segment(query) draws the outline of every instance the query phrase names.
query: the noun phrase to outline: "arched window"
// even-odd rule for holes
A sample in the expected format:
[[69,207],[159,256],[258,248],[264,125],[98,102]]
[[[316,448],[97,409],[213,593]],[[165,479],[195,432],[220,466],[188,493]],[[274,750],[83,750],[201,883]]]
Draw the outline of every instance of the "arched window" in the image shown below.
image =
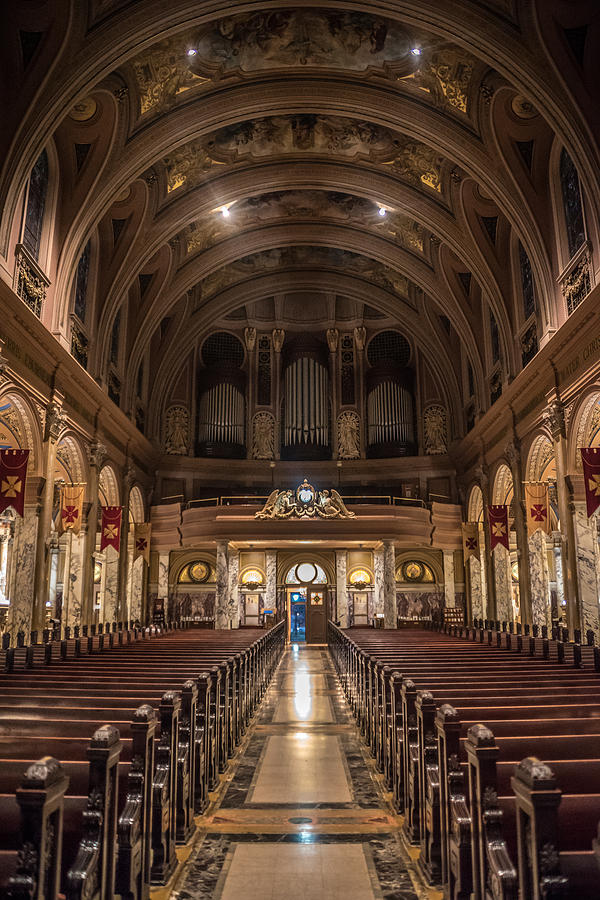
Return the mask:
[[569,254],[569,258],[573,257],[583,244],[586,238],[582,197],[579,177],[574,163],[567,151],[563,149],[561,154],[559,168],[562,198]]
[[498,324],[492,311],[490,309],[490,336],[491,350],[492,364],[496,364],[500,359],[500,345]]
[[75,288],[74,311],[83,324],[85,323],[87,306],[87,297],[90,263],[91,241],[88,241],[80,257],[78,262],[75,283]]
[[527,320],[535,311],[535,294],[533,274],[530,259],[521,242],[519,242],[519,260],[524,319]]
[[36,261],[39,259],[43,226],[43,222],[48,188],[49,172],[48,157],[45,149],[40,155],[33,168],[31,173],[27,190],[22,242],[25,247]]

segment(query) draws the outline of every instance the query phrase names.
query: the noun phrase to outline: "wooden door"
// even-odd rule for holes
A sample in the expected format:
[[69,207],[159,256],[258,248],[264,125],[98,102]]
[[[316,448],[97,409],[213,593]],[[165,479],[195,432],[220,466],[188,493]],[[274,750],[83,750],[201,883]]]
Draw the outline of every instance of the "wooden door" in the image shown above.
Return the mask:
[[326,588],[314,588],[308,588],[307,631],[307,643],[326,643],[327,601],[327,595]]

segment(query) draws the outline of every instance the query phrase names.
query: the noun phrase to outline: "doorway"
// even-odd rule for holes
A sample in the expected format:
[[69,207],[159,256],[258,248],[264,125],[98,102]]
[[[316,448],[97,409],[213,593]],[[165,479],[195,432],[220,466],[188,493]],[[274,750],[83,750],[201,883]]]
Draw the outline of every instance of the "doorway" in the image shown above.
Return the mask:
[[288,590],[289,626],[290,642],[295,643],[306,642],[306,588],[299,588],[301,589]]

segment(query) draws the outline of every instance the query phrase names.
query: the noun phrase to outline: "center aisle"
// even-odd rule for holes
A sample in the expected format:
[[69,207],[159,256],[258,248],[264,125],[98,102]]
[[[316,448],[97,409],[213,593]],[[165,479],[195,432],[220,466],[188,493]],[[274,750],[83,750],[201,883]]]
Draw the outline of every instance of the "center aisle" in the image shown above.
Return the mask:
[[415,886],[414,868],[398,836],[401,820],[394,814],[370,760],[366,759],[354,721],[340,687],[326,648],[300,646],[300,650],[287,649],[266,696],[206,816],[197,819],[200,831],[171,897],[179,900],[219,898],[223,900],[324,900],[411,900],[440,897],[439,893]]

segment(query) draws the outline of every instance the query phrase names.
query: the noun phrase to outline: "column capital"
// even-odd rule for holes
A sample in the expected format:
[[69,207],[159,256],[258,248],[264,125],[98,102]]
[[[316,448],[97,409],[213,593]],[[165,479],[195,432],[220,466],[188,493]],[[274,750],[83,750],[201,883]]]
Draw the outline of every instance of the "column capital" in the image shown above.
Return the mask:
[[508,442],[504,449],[504,455],[512,470],[521,464],[520,442],[516,439],[511,440],[513,441]]
[[247,351],[250,352],[254,351],[256,342],[257,335],[256,328],[251,326],[249,326],[244,329],[244,338]]
[[564,409],[563,404],[557,399],[551,401],[544,414],[544,423],[550,431],[554,440],[558,441],[561,437],[565,437],[565,424]]
[[338,348],[339,336],[339,332],[337,328],[328,328],[326,334],[328,346],[330,353],[335,353]]
[[56,441],[64,425],[64,418],[62,414],[62,405],[57,402],[53,399],[47,404],[46,409],[44,428],[44,441]]
[[356,347],[356,349],[360,351],[364,350],[366,342],[366,336],[367,334],[365,326],[358,326],[354,328],[354,340]]
[[284,343],[285,337],[285,330],[281,328],[275,328],[272,332],[272,336],[273,346],[276,353],[280,353],[282,349]]
[[95,441],[87,447],[87,451],[88,461],[91,467],[99,469],[101,468],[107,456],[106,448],[102,443]]
[[489,469],[485,463],[480,463],[475,470],[475,477],[479,484],[482,489],[483,490],[487,489],[489,482]]

